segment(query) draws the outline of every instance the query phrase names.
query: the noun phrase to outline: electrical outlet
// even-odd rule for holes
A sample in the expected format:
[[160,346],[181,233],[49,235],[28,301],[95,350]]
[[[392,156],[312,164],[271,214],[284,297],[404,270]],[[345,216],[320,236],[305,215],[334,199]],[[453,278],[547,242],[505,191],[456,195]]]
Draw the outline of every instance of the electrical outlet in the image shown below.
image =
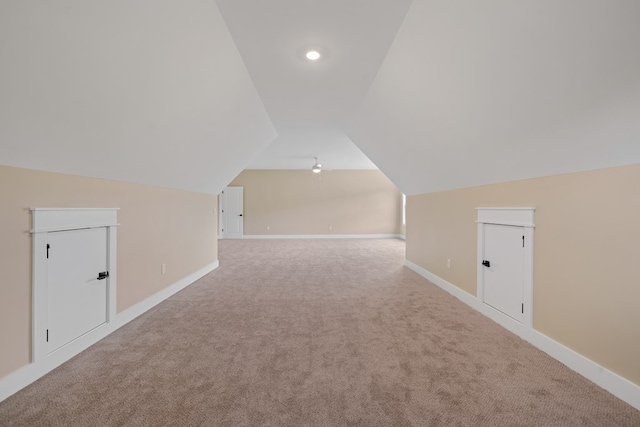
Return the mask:
[[332,226],[330,224],[329,229],[330,230],[332,230]]
[[269,231],[270,230],[270,226],[266,226],[266,230]]
[[166,265],[167,264],[163,263],[161,265],[161,275],[164,275],[166,272]]
[[451,266],[451,259],[447,259],[447,268],[449,268],[450,270]]

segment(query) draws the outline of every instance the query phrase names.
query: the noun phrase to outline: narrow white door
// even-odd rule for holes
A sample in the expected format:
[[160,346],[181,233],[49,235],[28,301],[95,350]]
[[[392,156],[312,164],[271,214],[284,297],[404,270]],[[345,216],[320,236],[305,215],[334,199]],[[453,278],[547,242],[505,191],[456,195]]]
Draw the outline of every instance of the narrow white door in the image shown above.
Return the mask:
[[523,321],[525,251],[524,250],[524,227],[485,224],[484,233],[483,269],[484,273],[484,302],[507,315],[521,322]]
[[48,301],[47,332],[47,354],[54,351],[107,321],[107,278],[98,279],[100,273],[106,273],[107,259],[107,227],[47,233],[47,287]]
[[225,238],[238,239],[243,239],[243,187],[226,187],[223,192],[224,204],[224,222],[223,235]]

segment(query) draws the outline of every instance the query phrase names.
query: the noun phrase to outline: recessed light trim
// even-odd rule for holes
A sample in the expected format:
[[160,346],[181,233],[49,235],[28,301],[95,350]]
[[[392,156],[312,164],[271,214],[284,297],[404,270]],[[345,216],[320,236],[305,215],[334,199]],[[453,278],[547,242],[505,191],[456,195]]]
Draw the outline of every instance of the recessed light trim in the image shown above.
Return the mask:
[[319,51],[312,49],[312,50],[308,50],[305,55],[306,58],[311,61],[315,61],[319,59],[321,56]]

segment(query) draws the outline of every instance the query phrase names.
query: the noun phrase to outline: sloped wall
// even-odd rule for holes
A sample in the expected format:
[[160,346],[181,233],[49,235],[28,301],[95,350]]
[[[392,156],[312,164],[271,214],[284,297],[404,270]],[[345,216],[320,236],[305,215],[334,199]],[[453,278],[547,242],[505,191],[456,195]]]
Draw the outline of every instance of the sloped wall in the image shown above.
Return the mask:
[[34,0],[35,1],[0,1],[0,55],[2,62],[0,79],[0,163],[5,165],[216,194],[276,137],[276,132],[248,73],[215,1],[187,0],[138,0],[134,1]]
[[404,193],[411,195],[640,163],[640,122],[637,118],[640,107],[640,56],[638,52],[640,2],[626,0],[594,1],[569,0],[475,1],[422,0],[414,1],[366,97],[347,128],[347,135]]

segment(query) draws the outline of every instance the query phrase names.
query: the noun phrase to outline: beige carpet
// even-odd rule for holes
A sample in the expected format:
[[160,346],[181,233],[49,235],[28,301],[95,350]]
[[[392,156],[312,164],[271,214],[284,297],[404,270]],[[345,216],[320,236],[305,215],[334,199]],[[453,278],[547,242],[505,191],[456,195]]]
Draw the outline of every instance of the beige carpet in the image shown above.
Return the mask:
[[338,240],[220,241],[220,268],[118,331],[22,391],[0,403],[0,425],[113,426],[455,426],[640,426],[640,412],[563,366],[402,266],[404,243],[396,240]]

